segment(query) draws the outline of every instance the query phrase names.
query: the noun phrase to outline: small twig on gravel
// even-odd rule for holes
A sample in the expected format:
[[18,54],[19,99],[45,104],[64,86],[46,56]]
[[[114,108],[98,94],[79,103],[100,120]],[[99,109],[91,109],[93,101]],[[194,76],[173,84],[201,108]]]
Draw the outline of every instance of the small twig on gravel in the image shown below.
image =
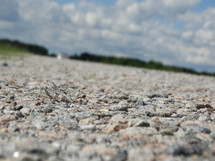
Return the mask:
[[60,101],[68,103],[71,102],[69,97],[65,94],[68,94],[64,91],[60,89],[56,86],[54,82],[48,80],[41,85],[41,89],[44,94],[49,97],[52,102],[54,103],[55,101],[60,102]]

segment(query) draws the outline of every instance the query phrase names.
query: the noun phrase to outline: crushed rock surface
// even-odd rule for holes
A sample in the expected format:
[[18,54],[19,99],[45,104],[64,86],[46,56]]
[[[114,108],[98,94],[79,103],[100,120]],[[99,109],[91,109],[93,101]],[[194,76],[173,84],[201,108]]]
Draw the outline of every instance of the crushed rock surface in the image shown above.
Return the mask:
[[119,66],[77,61],[64,59],[60,60],[54,58],[46,57],[32,56],[22,60],[12,61],[14,60],[7,61],[7,66],[4,65],[6,61],[0,60],[0,161],[23,161],[27,160],[34,161],[81,161],[85,160],[100,161],[203,161],[215,161],[215,77],[198,76],[187,74],[166,72]]

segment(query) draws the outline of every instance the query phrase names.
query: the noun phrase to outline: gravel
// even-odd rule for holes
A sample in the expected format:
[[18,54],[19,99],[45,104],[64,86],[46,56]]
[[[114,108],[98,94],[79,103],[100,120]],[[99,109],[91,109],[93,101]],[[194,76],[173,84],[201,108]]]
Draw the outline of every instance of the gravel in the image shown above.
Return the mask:
[[215,161],[215,155],[215,81],[214,77],[199,76],[180,73],[175,73],[118,66],[70,60],[65,59],[61,60],[48,57],[33,56],[20,60],[12,60],[4,61],[0,60],[0,83],[0,161],[23,161],[27,160],[34,161],[39,161],[43,160],[52,161],[80,161],[84,160],[103,161],[131,161],[135,160],[160,161]]

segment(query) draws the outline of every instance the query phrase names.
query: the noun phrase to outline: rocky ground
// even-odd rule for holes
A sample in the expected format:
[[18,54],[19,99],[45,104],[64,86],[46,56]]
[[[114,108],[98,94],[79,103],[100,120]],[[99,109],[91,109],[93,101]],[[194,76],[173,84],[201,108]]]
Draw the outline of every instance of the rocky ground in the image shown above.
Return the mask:
[[202,161],[215,161],[215,77],[197,76],[193,75],[124,67],[68,60],[58,60],[53,58],[33,56],[22,60],[15,61],[11,60],[6,62],[0,59],[0,161],[65,161],[82,161],[86,160],[99,161]]

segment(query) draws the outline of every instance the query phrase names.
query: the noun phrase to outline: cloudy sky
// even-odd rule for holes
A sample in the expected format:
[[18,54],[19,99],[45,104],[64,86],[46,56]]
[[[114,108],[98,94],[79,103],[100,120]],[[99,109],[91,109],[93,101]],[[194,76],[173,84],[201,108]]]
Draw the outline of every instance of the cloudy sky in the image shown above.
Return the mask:
[[35,43],[47,47],[50,52],[66,52],[72,54],[86,51],[98,54],[107,55],[112,55],[138,58],[144,60],[153,60],[160,61],[166,64],[170,64],[192,68],[200,71],[205,70],[211,72],[215,72],[215,1],[211,0],[87,0],[0,0],[0,38],[4,38],[17,39],[26,42]]

